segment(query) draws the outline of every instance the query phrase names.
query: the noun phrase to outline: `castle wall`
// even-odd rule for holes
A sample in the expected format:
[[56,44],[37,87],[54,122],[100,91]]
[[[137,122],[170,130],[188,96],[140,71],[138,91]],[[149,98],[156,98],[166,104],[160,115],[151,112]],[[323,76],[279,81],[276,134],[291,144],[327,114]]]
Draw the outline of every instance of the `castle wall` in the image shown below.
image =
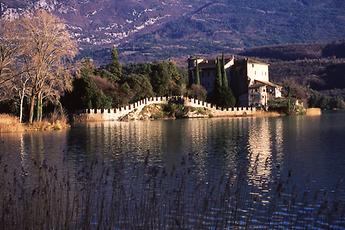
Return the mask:
[[[167,104],[170,99],[175,98],[182,98],[177,96],[178,97],[158,97],[148,98],[126,106],[114,109],[86,109],[79,115],[83,120],[88,121],[116,121],[127,115],[129,113],[135,111],[141,111],[145,106],[153,104]],[[204,108],[208,110],[213,117],[220,117],[243,116],[254,116],[257,112],[255,108],[247,107],[222,108],[214,106],[210,103],[187,97],[183,97],[185,106],[197,108]]]

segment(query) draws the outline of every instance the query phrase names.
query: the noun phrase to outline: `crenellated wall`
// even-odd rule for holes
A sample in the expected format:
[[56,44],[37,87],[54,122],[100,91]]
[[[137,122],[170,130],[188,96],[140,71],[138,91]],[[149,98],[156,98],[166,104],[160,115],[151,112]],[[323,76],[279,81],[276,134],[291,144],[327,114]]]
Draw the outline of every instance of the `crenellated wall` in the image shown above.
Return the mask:
[[223,108],[217,107],[209,103],[192,98],[177,96],[173,97],[155,97],[147,98],[131,104],[119,108],[111,109],[87,109],[81,112],[79,116],[83,117],[84,120],[89,121],[116,121],[121,119],[121,118],[134,111],[141,111],[145,106],[155,104],[166,104],[172,99],[183,99],[185,106],[189,107],[200,108],[204,108],[208,109],[211,113],[213,117],[239,116],[252,116],[256,114],[256,109],[252,107],[245,107]]
[[188,106],[198,108],[206,108],[210,110],[213,117],[237,116],[250,116],[255,115],[256,111],[256,108],[252,107],[242,107],[224,108],[218,107],[210,103],[209,103],[192,98],[185,98],[185,106]]

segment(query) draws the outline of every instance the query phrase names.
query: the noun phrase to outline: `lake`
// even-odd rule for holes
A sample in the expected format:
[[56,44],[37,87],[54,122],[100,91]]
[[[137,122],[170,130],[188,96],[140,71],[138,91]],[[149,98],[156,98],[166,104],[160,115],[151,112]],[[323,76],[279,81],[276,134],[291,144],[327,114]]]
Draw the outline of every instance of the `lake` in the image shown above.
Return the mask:
[[16,134],[0,134],[0,229],[217,229],[240,228],[300,228],[345,229],[345,112],[330,112],[316,117],[300,116],[264,118],[187,119],[183,120],[92,123],[76,125],[65,131]]

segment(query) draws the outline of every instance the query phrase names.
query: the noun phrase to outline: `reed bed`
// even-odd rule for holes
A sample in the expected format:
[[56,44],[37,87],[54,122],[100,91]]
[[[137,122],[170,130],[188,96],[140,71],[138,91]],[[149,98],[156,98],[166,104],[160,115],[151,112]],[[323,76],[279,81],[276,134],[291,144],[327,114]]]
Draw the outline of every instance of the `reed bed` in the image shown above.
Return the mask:
[[49,131],[52,130],[61,130],[70,127],[68,121],[66,114],[64,112],[60,113],[56,111],[55,111],[50,114],[49,114],[47,118],[46,118],[41,121],[37,122],[32,122],[34,123],[27,126],[27,130]]
[[[57,166],[48,165],[45,161],[39,162],[30,158],[30,171],[25,166],[15,169],[10,169],[8,165],[0,160],[0,229],[16,230],[21,229],[86,229],[225,229],[233,228],[240,229],[264,228],[268,229],[297,227],[305,229],[319,228],[324,229],[345,227],[345,210],[344,201],[337,196],[337,190],[330,194],[326,191],[312,191],[306,186],[302,192],[294,183],[294,179],[291,172],[283,178],[278,177],[269,182],[262,179],[260,189],[247,183],[248,176],[245,169],[225,173],[209,180],[205,178],[196,180],[196,172],[193,168],[188,157],[184,158],[179,166],[168,169],[158,166],[153,162],[148,152],[144,159],[134,164],[131,171],[127,173],[123,162],[109,164],[95,159],[83,164],[75,171],[67,170],[59,170]],[[269,193],[263,194],[260,190],[266,186],[271,189]]]
[[5,114],[0,114],[0,133],[9,132],[19,132],[24,130],[24,128],[20,122],[19,123],[19,118],[16,117],[11,115]]
[[41,121],[36,122],[38,121],[31,123],[33,124],[24,124],[19,122],[19,118],[15,116],[7,114],[0,114],[0,133],[11,133],[15,132],[32,131],[42,131],[61,130],[70,127],[68,120],[65,114],[61,114],[54,112],[53,112],[46,118]]

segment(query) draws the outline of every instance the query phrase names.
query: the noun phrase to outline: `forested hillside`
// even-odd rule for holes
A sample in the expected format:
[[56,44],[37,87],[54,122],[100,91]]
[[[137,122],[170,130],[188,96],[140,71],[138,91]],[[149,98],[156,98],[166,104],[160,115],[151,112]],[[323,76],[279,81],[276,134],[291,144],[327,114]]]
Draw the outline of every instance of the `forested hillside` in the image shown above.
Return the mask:
[[333,59],[338,58],[345,58],[345,41],[339,41],[335,42],[326,44],[319,43],[309,44],[293,44],[270,46],[266,46],[247,49],[243,52],[240,52],[240,55],[257,57],[266,59],[290,61],[297,60],[310,59],[333,58]]
[[167,0],[163,1],[153,0],[145,0],[141,1],[127,0],[112,1],[108,0],[86,0],[82,1],[70,0],[28,0],[24,1],[2,0],[0,4],[0,14],[3,19],[13,18],[30,9],[44,8],[65,19],[73,36],[78,40],[83,55],[94,55],[100,62],[107,63],[102,58],[110,55],[102,55],[114,45],[118,45],[123,60],[147,60],[186,56],[197,53],[205,54],[236,51],[245,48],[266,45],[293,43],[327,42],[345,38],[345,2],[341,0],[245,0],[219,0],[215,1],[203,0]]

